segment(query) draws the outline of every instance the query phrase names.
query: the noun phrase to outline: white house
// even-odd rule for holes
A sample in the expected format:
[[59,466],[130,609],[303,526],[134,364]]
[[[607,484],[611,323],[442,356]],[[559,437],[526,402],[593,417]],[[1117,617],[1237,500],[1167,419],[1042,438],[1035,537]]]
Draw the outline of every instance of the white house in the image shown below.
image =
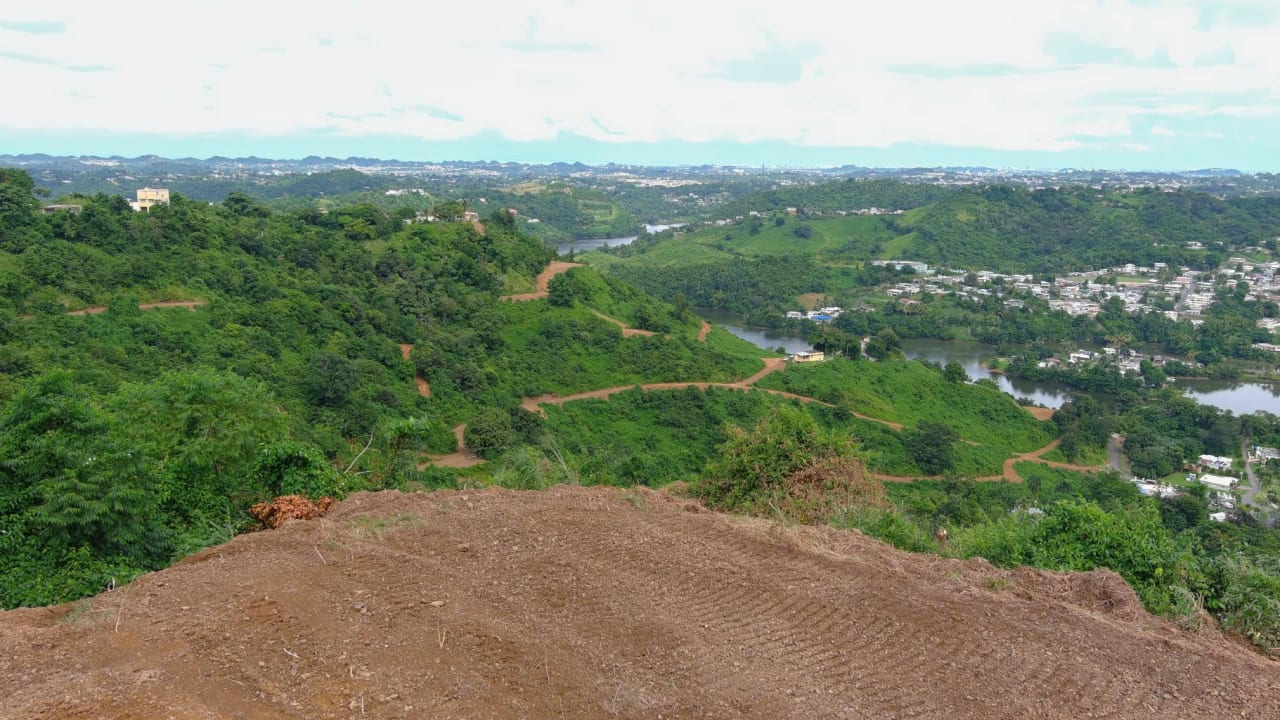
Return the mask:
[[1230,468],[1232,463],[1232,459],[1228,457],[1209,455],[1199,455],[1199,464],[1204,467],[1214,470],[1222,471]]
[[1238,481],[1236,478],[1205,473],[1199,477],[1199,482],[1214,490],[1225,491],[1231,490]]

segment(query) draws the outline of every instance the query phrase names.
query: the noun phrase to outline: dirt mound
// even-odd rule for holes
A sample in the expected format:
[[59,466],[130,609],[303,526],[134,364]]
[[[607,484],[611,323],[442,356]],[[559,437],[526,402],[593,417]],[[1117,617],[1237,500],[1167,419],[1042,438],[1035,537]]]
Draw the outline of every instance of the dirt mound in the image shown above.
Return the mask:
[[1280,718],[1280,665],[1218,638],[1195,636],[1140,612],[1109,574],[1008,573],[979,562],[905,554],[859,534],[822,527],[791,527],[706,512],[689,500],[651,491],[559,487],[546,492],[480,491],[356,494],[319,519],[243,536],[81,604],[0,613],[0,717],[25,718],[1015,718]]
[[333,498],[324,497],[313,503],[309,498],[298,495],[279,496],[270,502],[259,503],[250,507],[249,514],[268,528],[274,529],[291,520],[312,520],[325,514],[336,502]]

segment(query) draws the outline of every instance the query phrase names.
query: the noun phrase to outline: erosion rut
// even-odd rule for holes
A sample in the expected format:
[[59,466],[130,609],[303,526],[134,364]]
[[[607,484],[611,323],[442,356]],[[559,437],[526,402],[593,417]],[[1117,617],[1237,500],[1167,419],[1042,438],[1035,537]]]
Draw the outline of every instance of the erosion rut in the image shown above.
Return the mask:
[[653,492],[559,487],[547,492],[445,492],[429,495],[357,494],[319,520],[248,535],[88,602],[72,615],[63,607],[0,614],[0,717],[74,717],[461,718],[1084,718],[1280,718],[1280,671],[1275,664],[1218,637],[1190,635],[1140,612],[1112,616],[1037,594],[1039,572],[1004,573],[984,564],[905,554],[851,532],[779,526],[707,513],[691,503]]

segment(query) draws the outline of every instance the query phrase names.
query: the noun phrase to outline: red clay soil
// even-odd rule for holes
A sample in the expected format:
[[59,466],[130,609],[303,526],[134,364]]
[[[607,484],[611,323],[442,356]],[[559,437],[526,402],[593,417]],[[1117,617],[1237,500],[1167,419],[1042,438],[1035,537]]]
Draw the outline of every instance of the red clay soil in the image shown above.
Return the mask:
[[[420,371],[415,373],[414,383],[417,387],[419,392],[423,397],[430,398],[431,394],[430,386],[425,378]],[[404,360],[408,360],[414,347],[412,344],[399,344],[400,351]]]
[[1280,718],[1280,666],[1211,632],[1189,633],[1146,615],[1127,586],[1109,571],[1073,575],[995,569],[985,563],[907,554],[853,532],[779,525],[706,512],[694,503],[646,490],[559,487],[545,492],[488,491],[356,494],[319,519],[243,536],[80,604],[0,613],[0,718],[792,718],[1057,719]]
[[575,267],[582,267],[582,264],[559,261],[551,261],[547,267],[536,277],[535,282],[538,291],[531,293],[526,293],[504,296],[500,299],[512,301],[530,301],[548,297],[548,285],[551,279],[557,275]]
[[434,465],[439,467],[466,468],[485,463],[484,459],[478,457],[466,447],[464,438],[466,427],[465,423],[453,427],[453,433],[456,439],[456,451],[446,455],[427,455],[431,463],[423,463],[418,466],[419,470],[425,469],[428,465]]
[[1048,420],[1052,418],[1056,410],[1053,408],[1048,408],[1029,406],[1022,406],[1025,410],[1038,420]]
[[699,332],[696,339],[701,342],[706,342],[707,338],[712,326],[709,322],[703,320],[701,323]]
[[297,520],[311,520],[323,516],[336,502],[332,497],[323,497],[313,503],[310,499],[300,495],[286,495],[278,497],[271,501],[252,505],[249,510],[250,515],[268,528],[275,529],[290,521]]

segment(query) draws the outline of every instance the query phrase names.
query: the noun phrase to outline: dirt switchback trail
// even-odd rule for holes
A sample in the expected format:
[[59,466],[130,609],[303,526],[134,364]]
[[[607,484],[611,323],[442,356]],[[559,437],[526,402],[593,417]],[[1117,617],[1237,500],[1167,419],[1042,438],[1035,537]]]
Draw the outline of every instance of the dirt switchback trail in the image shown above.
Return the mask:
[[[767,375],[785,368],[785,360],[778,358],[762,358],[766,367],[744,380],[728,383],[694,382],[671,382],[642,384],[638,386],[643,391],[674,390],[688,388],[696,388],[704,391],[709,388],[719,388],[745,390],[751,389],[754,384]],[[638,385],[624,385],[565,395],[552,394],[524,398],[521,403],[523,408],[532,412],[541,412],[541,406],[550,404],[559,405],[569,402],[587,399],[605,399],[615,394],[636,388]],[[779,390],[760,388],[754,388],[760,391],[805,402],[815,402],[821,404],[828,404],[815,399]]]
[[1013,456],[1005,461],[1003,467],[1003,478],[1011,482],[1022,482],[1021,477],[1017,475],[1014,467],[1017,462],[1024,461],[1035,462],[1056,468],[1080,472],[1094,472],[1107,469],[1106,466],[1086,466],[1047,460],[1042,459],[1042,455],[1059,447],[1060,441],[1056,439],[1050,444],[1031,452]]
[[614,318],[594,309],[588,309],[592,314],[599,318],[616,325],[622,329],[623,337],[644,336],[653,336],[657,334],[653,331],[630,327],[624,322],[618,319]]
[[[456,448],[454,452],[446,455],[427,455],[433,465],[441,467],[466,468],[484,463],[485,460],[471,453],[466,446],[464,437],[466,428],[465,424],[454,426],[453,433],[456,439]],[[419,471],[425,469],[429,463],[423,463],[418,466]]]
[[[431,394],[430,387],[427,381],[420,371],[415,371],[414,381],[420,393],[423,397],[431,398]],[[401,343],[399,347],[402,355],[402,359],[409,360],[414,345]]]
[[324,518],[243,536],[80,605],[0,613],[0,718],[675,718],[1058,719],[1280,718],[1280,668],[1221,637],[1189,635],[1145,614],[1119,577],[1105,572],[1072,575],[997,570],[982,562],[909,555],[853,532],[785,526],[709,513],[690,502],[647,490],[559,487],[545,492],[485,491],[355,494]]
[[[138,305],[140,310],[160,309],[169,308],[182,308],[193,311],[198,307],[205,305],[205,301],[162,301],[164,302],[142,303]],[[94,306],[72,311],[68,311],[65,315],[78,316],[104,313],[108,308],[105,306]]]
[[524,293],[506,296],[502,296],[500,299],[512,301],[530,301],[548,297],[548,288],[550,280],[559,274],[576,267],[583,267],[582,263],[575,263],[560,261],[551,261],[548,265],[534,280],[538,291],[531,293]]

